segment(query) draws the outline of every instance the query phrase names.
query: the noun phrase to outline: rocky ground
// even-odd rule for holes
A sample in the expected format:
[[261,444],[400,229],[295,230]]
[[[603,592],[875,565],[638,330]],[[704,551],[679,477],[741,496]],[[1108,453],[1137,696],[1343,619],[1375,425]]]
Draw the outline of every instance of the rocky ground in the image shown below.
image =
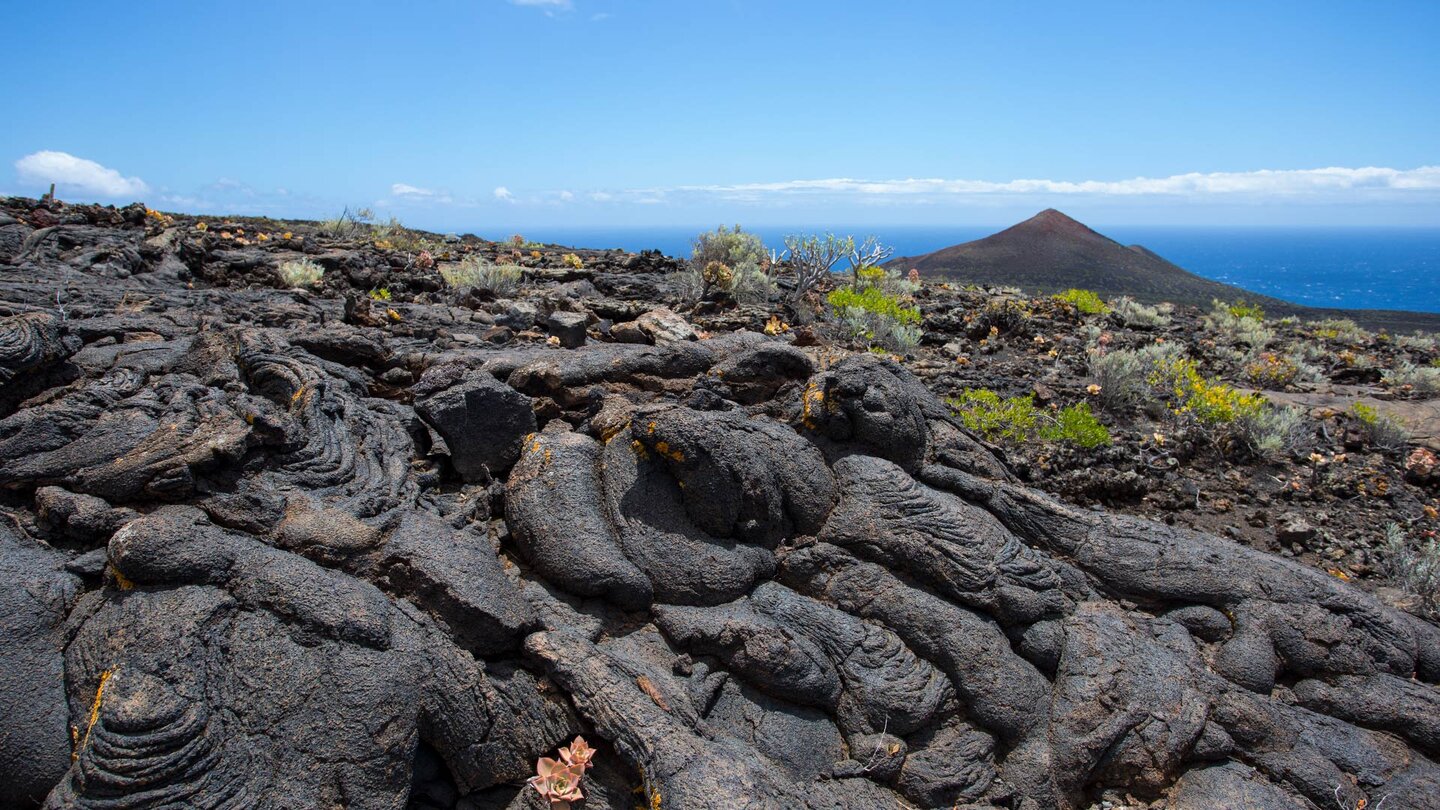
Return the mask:
[[[1089,401],[1109,428],[1114,444],[1090,450],[1039,441],[1001,443],[1011,466],[1023,480],[1078,505],[1095,506],[1219,534],[1252,547],[1292,557],[1377,590],[1387,588],[1382,549],[1387,525],[1398,524],[1416,544],[1430,541],[1439,527],[1440,481],[1429,453],[1440,449],[1440,399],[1387,378],[1387,371],[1405,363],[1433,369],[1440,347],[1435,336],[1398,336],[1291,321],[1266,321],[1274,337],[1265,353],[1282,362],[1293,356],[1305,368],[1296,380],[1275,380],[1237,357],[1249,349],[1195,307],[1174,307],[1163,327],[1129,328],[1112,314],[1084,315],[1065,303],[992,290],[927,289],[920,296],[927,314],[927,341],[905,364],[938,394],[949,397],[967,388],[989,388],[1005,396],[1030,395],[1042,408]],[[1090,368],[1095,354],[1158,343],[1183,345],[1207,376],[1304,412],[1305,421],[1291,448],[1264,455],[1226,444],[1224,437],[1181,419],[1160,405],[1106,409]],[[1405,435],[1392,446],[1376,446],[1352,409],[1357,402],[1402,425]],[[1027,315],[990,335],[985,314],[1013,303]],[[1404,601],[1405,595],[1390,591],[1385,598]]]
[[[210,219],[10,198],[0,210],[0,718],[0,806],[544,808],[524,779],[578,733],[598,746],[578,808],[812,807],[1211,808],[1440,808],[1440,629],[1413,599],[1383,587],[1375,549],[1390,522],[1417,536],[1434,529],[1435,480],[1411,458],[1428,435],[1426,400],[1385,370],[1435,359],[1428,343],[1297,324],[1271,324],[1275,353],[1323,340],[1310,368],[1273,395],[1313,409],[1291,448],[1265,458],[1148,403],[1104,409],[1089,370],[1096,355],[1165,340],[1185,343],[1207,375],[1246,384],[1235,334],[1186,309],[1145,330],[1012,292],[922,287],[923,343],[898,360],[845,343],[807,304],[736,307],[721,296],[685,301],[670,258],[367,229],[334,235],[307,223]],[[979,386],[1057,406],[1091,400],[1116,441],[1100,449],[977,438],[942,399]],[[507,298],[449,290],[435,266],[475,253],[525,267],[522,290]],[[1412,419],[1410,440],[1378,450],[1346,409],[1353,396]],[[306,256],[326,270],[318,286],[285,290],[276,266]]]

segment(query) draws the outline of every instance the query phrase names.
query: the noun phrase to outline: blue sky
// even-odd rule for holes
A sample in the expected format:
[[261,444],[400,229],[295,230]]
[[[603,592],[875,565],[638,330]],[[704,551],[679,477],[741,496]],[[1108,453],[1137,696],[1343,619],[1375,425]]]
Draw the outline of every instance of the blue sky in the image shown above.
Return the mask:
[[1053,205],[1093,224],[1440,224],[1440,2],[1227,3],[693,0],[505,0],[192,3],[9,3],[0,12],[1,36],[12,72],[0,142],[0,193],[38,194],[54,179],[64,199],[141,200],[167,210],[322,217],[361,204],[424,227],[483,231],[510,227],[710,224],[1006,224]]

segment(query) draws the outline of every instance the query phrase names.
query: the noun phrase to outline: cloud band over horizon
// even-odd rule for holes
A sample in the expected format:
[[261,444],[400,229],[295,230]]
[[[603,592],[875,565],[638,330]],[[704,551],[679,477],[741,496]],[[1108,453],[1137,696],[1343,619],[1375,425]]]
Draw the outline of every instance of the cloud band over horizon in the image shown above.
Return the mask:
[[[804,201],[869,205],[985,205],[993,201],[1040,204],[1058,199],[1119,200],[1163,199],[1184,202],[1293,203],[1343,203],[1440,204],[1440,164],[1407,169],[1383,167],[1294,169],[1182,174],[1114,180],[1015,179],[1006,181],[930,178],[871,180],[844,177],[749,183],[658,186],[645,188],[525,189],[512,183],[493,186],[489,192],[440,190],[421,183],[386,183],[389,198],[376,200],[376,207],[435,211],[493,206],[550,208],[576,206],[648,206],[742,205],[784,207]],[[22,156],[14,164],[18,181],[38,195],[53,181],[65,195],[129,202],[154,193],[157,202],[251,211],[269,202],[284,202],[286,209],[299,200],[288,192],[261,196],[244,184],[231,181],[204,186],[196,196],[181,195],[84,158],[49,149]],[[328,194],[298,195],[321,207]]]
[[[1224,200],[1327,201],[1349,202],[1381,200],[1400,202],[1411,200],[1431,202],[1440,197],[1440,164],[1403,170],[1385,167],[1331,167],[1297,170],[1259,170],[1239,172],[1193,172],[1162,177],[1138,177],[1122,180],[1089,180],[1019,179],[1007,181],[928,178],[870,180],[851,178],[810,179],[752,183],[661,186],[623,189],[597,189],[584,194],[587,201],[605,204],[654,204],[704,199],[756,203],[801,198],[816,198],[930,202],[949,200],[962,203],[967,198],[1079,197],[1128,199],[1151,197]],[[495,190],[494,198],[510,203],[567,203],[579,199],[569,190],[515,190],[503,185]]]
[[1159,178],[1139,177],[1117,181],[1069,181],[1046,179],[1020,179],[1002,182],[960,179],[915,178],[876,181],[847,178],[800,180],[765,183],[698,185],[633,190],[631,194],[692,193],[730,195],[795,194],[923,195],[928,194],[952,195],[1035,194],[1135,196],[1144,195],[1192,195],[1272,194],[1286,196],[1354,191],[1440,191],[1440,166],[1424,166],[1409,170],[1378,167],[1351,168],[1333,167],[1303,170],[1259,170],[1244,172],[1186,173]]

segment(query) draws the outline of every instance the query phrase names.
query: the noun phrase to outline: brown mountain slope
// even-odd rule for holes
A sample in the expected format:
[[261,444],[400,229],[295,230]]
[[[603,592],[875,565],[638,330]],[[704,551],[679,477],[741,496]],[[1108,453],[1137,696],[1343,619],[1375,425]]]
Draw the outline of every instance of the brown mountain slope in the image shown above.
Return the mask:
[[958,282],[1015,286],[1049,293],[1071,288],[1092,289],[1104,297],[1128,295],[1142,301],[1208,306],[1212,299],[1253,301],[1262,304],[1268,313],[1309,318],[1349,317],[1371,328],[1440,330],[1440,315],[1384,310],[1347,310],[1310,308],[1200,277],[1139,246],[1124,246],[1055,209],[1048,209],[1027,220],[988,237],[942,249],[922,256],[895,258],[887,266],[900,269],[917,268],[925,276],[946,276]]

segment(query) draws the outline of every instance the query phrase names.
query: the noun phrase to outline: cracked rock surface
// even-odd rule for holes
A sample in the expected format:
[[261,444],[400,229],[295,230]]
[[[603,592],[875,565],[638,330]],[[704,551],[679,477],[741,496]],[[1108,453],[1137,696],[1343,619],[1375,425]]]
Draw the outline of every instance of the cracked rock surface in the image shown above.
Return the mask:
[[[309,234],[240,246],[183,223],[158,226],[140,212],[9,200],[0,262],[0,808],[541,808],[524,783],[538,759],[581,733],[599,748],[580,808],[1088,808],[1104,801],[1156,808],[1353,808],[1362,798],[1394,808],[1440,808],[1440,629],[1319,571],[1203,533],[1067,505],[1023,485],[901,364],[871,355],[833,356],[752,332],[698,334],[674,311],[661,257],[586,252],[584,270],[531,269],[520,301],[456,302],[421,271],[364,247],[325,245]],[[327,280],[315,291],[274,289],[273,265],[303,251],[322,257]],[[343,293],[364,293],[387,266],[397,278],[393,318],[360,318]],[[539,316],[508,340],[517,307]],[[470,237],[456,251],[495,250]],[[568,329],[556,342],[533,323]]]

